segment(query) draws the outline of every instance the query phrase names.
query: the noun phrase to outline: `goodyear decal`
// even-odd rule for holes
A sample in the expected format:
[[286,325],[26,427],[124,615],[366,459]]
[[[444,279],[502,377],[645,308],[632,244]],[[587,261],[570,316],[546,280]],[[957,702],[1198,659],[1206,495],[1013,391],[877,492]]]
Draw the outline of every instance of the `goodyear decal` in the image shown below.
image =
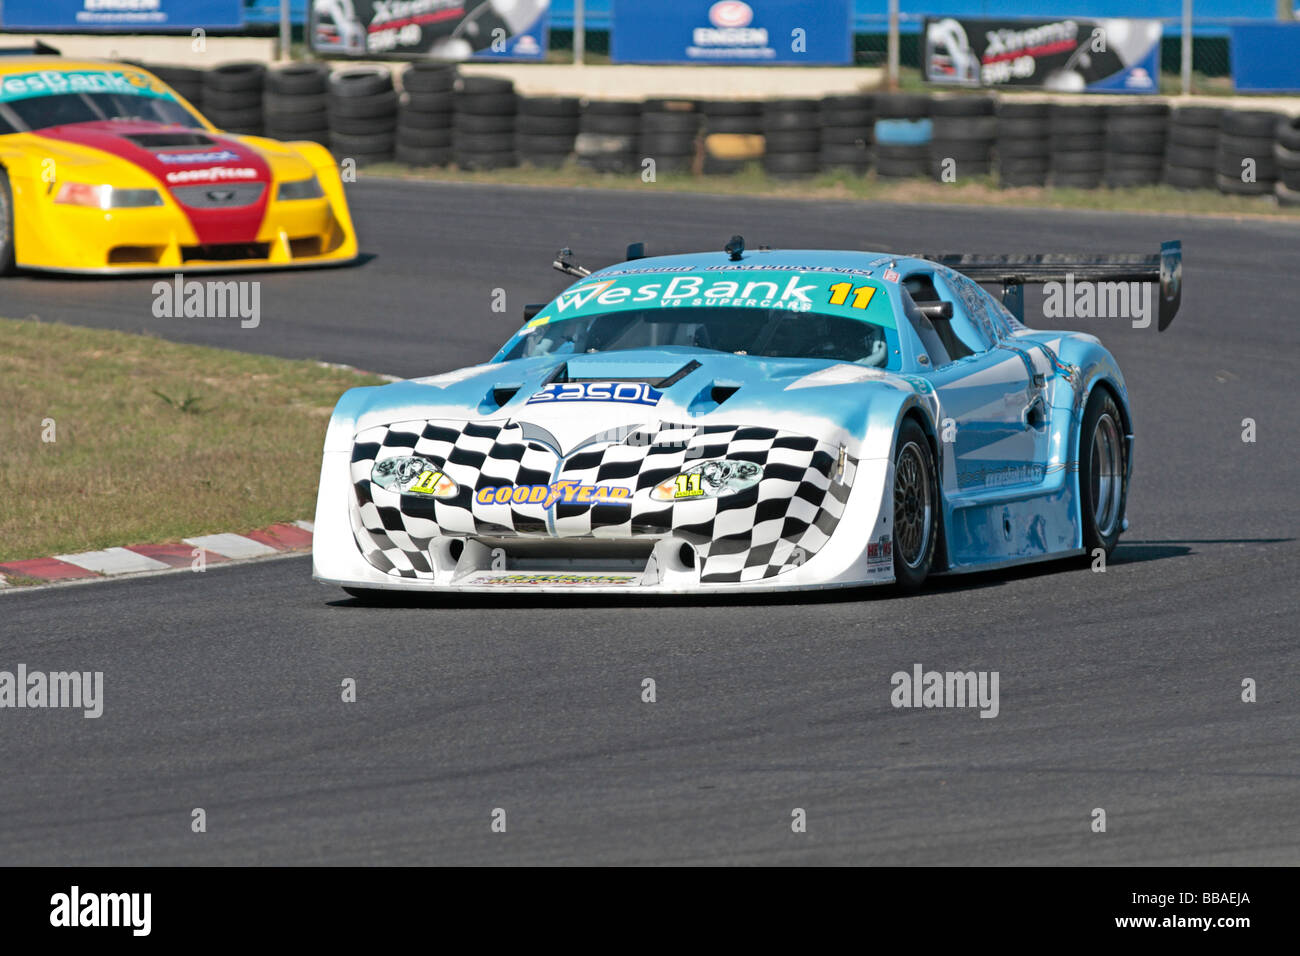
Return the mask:
[[631,492],[629,488],[598,485],[586,485],[571,481],[564,480],[548,485],[507,485],[480,488],[476,493],[475,500],[479,505],[502,504],[535,504],[549,509],[557,503],[595,504],[600,503],[630,503]]

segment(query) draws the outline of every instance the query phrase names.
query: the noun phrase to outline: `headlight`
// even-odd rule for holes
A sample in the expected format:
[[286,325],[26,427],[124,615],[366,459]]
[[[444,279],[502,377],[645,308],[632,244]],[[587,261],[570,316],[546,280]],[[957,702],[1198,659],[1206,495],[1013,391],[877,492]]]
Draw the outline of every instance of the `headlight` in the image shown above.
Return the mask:
[[281,182],[278,187],[277,196],[278,201],[313,199],[321,198],[324,194],[321,186],[316,177],[313,175],[306,179],[294,181]]
[[763,468],[752,462],[730,460],[714,460],[699,464],[657,485],[651,492],[651,499],[662,501],[674,501],[722,497],[751,488],[761,480]]
[[112,208],[134,208],[158,206],[164,205],[160,195],[155,189],[141,188],[118,189],[110,185],[94,185],[72,182],[66,182],[61,184],[55,198],[55,203],[92,207],[106,210]]
[[372,468],[372,483],[395,492],[431,496],[437,498],[455,498],[459,487],[429,460],[418,457],[397,457],[377,461]]

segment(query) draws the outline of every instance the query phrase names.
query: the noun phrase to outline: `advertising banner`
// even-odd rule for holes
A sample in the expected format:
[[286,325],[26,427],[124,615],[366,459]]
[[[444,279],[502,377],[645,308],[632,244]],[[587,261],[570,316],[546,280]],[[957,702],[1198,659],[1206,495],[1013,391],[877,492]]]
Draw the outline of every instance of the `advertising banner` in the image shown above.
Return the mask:
[[109,30],[117,32],[133,32],[153,30],[188,30],[198,26],[207,29],[240,27],[243,23],[243,0],[1,0],[0,5],[0,26],[11,29],[55,32]]
[[840,65],[852,63],[853,44],[851,0],[823,0],[815,5],[801,0],[681,0],[671,3],[652,3],[645,0],[614,0],[611,23],[611,60],[625,63],[720,64]]
[[312,50],[324,56],[427,58],[445,60],[488,59],[543,59],[546,55],[549,0],[312,0],[309,36]]
[[926,81],[935,84],[972,87],[1035,87],[1061,92],[1158,93],[1161,23],[1157,20],[1060,18],[1049,20],[1018,20],[926,18],[923,65]]
[[1230,36],[1231,61],[1234,89],[1244,92],[1300,92],[1300,23],[1277,23],[1273,24],[1232,25]]

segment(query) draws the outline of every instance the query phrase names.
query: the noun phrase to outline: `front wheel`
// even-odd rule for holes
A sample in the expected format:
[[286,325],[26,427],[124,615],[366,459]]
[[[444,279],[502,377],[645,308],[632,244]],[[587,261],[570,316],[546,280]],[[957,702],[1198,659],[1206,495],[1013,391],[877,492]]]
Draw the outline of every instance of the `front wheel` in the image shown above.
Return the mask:
[[12,195],[7,174],[0,168],[0,276],[9,275],[14,271],[15,265],[14,233],[15,223]]
[[914,420],[906,419],[899,431],[895,448],[893,561],[896,581],[901,590],[918,590],[930,572],[935,553],[938,529],[939,495],[934,456],[924,432]]
[[1099,547],[1108,557],[1116,546],[1122,530],[1126,504],[1127,480],[1126,441],[1122,415],[1112,395],[1107,389],[1099,387],[1094,390],[1087,404],[1080,431],[1079,452],[1079,485],[1084,547],[1090,557]]

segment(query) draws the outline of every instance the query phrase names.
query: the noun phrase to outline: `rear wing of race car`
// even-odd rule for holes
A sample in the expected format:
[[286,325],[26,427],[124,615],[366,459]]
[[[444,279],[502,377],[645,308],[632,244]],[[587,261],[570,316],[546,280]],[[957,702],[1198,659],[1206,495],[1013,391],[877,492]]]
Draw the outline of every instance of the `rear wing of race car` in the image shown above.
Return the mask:
[[1180,240],[1164,241],[1158,254],[1076,255],[1041,254],[1023,255],[924,254],[917,256],[948,267],[976,281],[1002,283],[1002,303],[1021,322],[1024,318],[1024,285],[1071,281],[1126,282],[1153,282],[1158,284],[1158,330],[1163,331],[1172,321],[1180,305],[1182,261]]

